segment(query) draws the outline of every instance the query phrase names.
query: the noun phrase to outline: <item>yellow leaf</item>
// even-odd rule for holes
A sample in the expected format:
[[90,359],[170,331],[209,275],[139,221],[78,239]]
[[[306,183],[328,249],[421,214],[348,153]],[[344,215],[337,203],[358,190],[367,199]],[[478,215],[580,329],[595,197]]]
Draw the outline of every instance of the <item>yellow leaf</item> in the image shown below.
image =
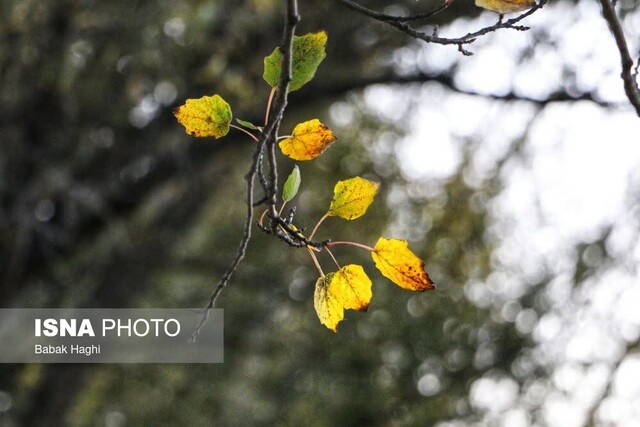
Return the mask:
[[434,289],[435,287],[424,268],[424,262],[417,257],[408,247],[408,243],[404,240],[380,238],[371,254],[375,264],[382,274],[400,287],[410,290],[419,291]]
[[319,156],[337,139],[331,130],[317,119],[313,119],[299,124],[293,129],[292,137],[282,140],[279,144],[283,154],[295,160],[310,160]]
[[328,213],[329,216],[338,216],[345,219],[352,220],[364,215],[372,202],[379,186],[379,183],[373,182],[359,177],[355,177],[350,179],[338,182],[334,188],[334,195]]
[[372,295],[371,287],[372,283],[364,271],[363,266],[351,264],[343,267],[335,274],[329,286],[332,293],[335,297],[345,309],[351,309],[360,311],[364,311],[368,308]]
[[335,273],[329,273],[328,275],[321,277],[317,280],[314,295],[314,307],[319,318],[322,324],[336,333],[338,324],[344,317],[344,308],[339,304],[335,298],[329,291],[329,284]]
[[185,128],[187,133],[193,136],[200,137],[209,137],[220,138],[228,133],[232,117],[231,109],[228,103],[217,94],[212,96],[205,96],[198,99],[187,99],[184,105],[178,107],[174,110],[174,114],[178,120]]
[[360,265],[348,265],[343,267],[337,272],[328,274],[322,277],[317,280],[314,295],[314,306],[321,323],[336,333],[338,324],[344,317],[344,309],[350,309],[363,311],[368,308],[372,295],[371,289],[372,283]]
[[475,0],[475,4],[479,7],[496,12],[501,14],[524,11],[531,8],[536,4],[535,0]]

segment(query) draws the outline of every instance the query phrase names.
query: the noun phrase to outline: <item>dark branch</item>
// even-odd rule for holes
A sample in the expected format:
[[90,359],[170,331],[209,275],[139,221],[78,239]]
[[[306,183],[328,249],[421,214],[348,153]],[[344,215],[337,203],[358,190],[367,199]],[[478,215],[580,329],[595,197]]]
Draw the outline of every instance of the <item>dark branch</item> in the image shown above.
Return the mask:
[[[277,95],[272,107],[272,113],[261,134],[254,152],[252,162],[246,177],[247,186],[246,201],[247,211],[245,219],[243,236],[232,262],[214,288],[205,307],[202,315],[191,337],[194,343],[208,318],[210,310],[214,307],[219,296],[227,285],[243,259],[250,240],[254,214],[254,188],[256,175],[260,176],[259,180],[265,195],[264,199],[269,207],[271,218],[279,218],[275,208],[277,189],[277,167],[275,155],[275,145],[277,132],[287,104],[287,98],[288,86],[291,79],[291,58],[293,37],[299,18],[297,4],[297,0],[288,0],[281,50],[282,56],[282,67],[281,78],[277,90]],[[264,178],[263,163],[265,147],[269,154],[270,173],[268,181]]]
[[437,27],[429,34],[419,30],[407,23],[408,19],[399,16],[395,17],[378,12],[367,8],[351,0],[336,0],[350,9],[380,22],[390,25],[405,33],[415,39],[421,40],[428,43],[457,46],[459,51],[466,56],[473,55],[463,46],[473,43],[477,38],[502,29],[512,29],[518,31],[525,31],[529,29],[527,26],[516,25],[521,21],[543,7],[547,2],[547,0],[542,0],[527,11],[514,18],[504,21],[501,14],[498,20],[493,26],[488,26],[460,37],[454,38],[440,37],[437,31]]
[[328,240],[320,242],[316,241],[308,240],[303,233],[305,229],[299,229],[293,225],[293,221],[295,213],[295,207],[292,207],[286,219],[279,216],[273,217],[272,222],[276,224],[276,227],[267,227],[258,222],[259,228],[266,233],[275,235],[290,246],[297,248],[311,248],[319,251],[327,245],[331,241]]
[[[543,98],[532,98],[511,92],[499,95],[480,93],[459,88],[455,83],[451,73],[433,74],[419,73],[403,76],[391,72],[373,77],[358,77],[352,80],[343,80],[327,85],[322,86],[312,98],[316,100],[322,97],[332,98],[337,96],[341,96],[350,91],[359,90],[378,84],[396,84],[400,85],[420,83],[437,83],[450,90],[460,94],[500,101],[522,101],[542,106],[557,102],[571,102],[586,101],[594,103],[601,107],[610,109],[625,106],[627,103],[617,103],[602,101],[594,92],[588,92],[575,96],[563,90],[556,91]],[[298,105],[309,100],[308,92],[303,95],[296,94],[292,98],[292,102]]]
[[287,103],[288,88],[292,77],[292,61],[293,39],[295,28],[300,18],[298,14],[297,0],[288,0],[287,5],[287,14],[282,43],[280,49],[282,56],[282,62],[280,78],[272,108],[269,118],[269,123],[266,124],[267,131],[263,135],[266,141],[269,166],[270,166],[269,177],[270,188],[265,190],[267,200],[269,215],[271,219],[271,227],[275,234],[277,224],[273,220],[279,216],[276,208],[278,187],[277,165],[275,145],[280,124],[282,120]]
[[615,11],[614,6],[610,0],[600,0],[602,7],[603,18],[606,20],[613,35],[620,54],[622,68],[621,77],[624,83],[625,92],[631,104],[635,109],[638,116],[640,116],[640,90],[637,81],[637,74],[638,66],[634,69],[634,62],[631,57],[624,33],[621,23]]
[[191,341],[194,343],[202,328],[206,322],[209,316],[210,309],[214,307],[217,300],[222,291],[228,284],[231,278],[244,258],[251,236],[251,229],[253,225],[254,207],[254,202],[253,198],[255,177],[257,172],[259,160],[261,157],[264,144],[261,144],[255,151],[251,167],[246,176],[247,186],[246,202],[247,210],[244,226],[243,236],[232,262],[214,288],[202,315],[191,337]]
[[349,0],[340,0],[344,5],[353,10],[376,20],[389,23],[394,22],[407,22],[428,19],[435,16],[448,8],[452,1],[446,1],[439,7],[431,11],[426,13],[407,16],[399,16],[386,14],[369,9],[354,2]]

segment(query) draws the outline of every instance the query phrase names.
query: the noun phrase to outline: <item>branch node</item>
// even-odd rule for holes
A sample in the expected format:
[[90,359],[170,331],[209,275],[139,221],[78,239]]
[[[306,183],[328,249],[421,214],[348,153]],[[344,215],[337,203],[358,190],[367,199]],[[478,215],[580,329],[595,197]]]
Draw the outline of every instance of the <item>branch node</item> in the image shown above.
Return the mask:
[[463,54],[461,55],[468,56],[473,56],[473,53],[467,50],[463,47],[463,43],[459,43],[458,46],[458,51]]

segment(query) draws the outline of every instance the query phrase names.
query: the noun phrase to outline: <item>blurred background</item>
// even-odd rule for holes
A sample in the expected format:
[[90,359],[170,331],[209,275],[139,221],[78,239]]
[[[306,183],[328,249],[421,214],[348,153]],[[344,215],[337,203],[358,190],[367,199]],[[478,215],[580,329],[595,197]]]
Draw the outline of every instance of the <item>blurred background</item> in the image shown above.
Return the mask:
[[[293,94],[282,130],[287,134],[298,121],[318,117],[332,128],[340,140],[319,160],[300,164],[303,186],[296,200],[298,226],[311,227],[326,210],[336,181],[358,175],[381,181],[381,191],[367,215],[356,222],[328,219],[317,237],[356,241],[372,246],[379,235],[405,239],[424,260],[438,291],[418,294],[403,291],[376,273],[367,253],[343,247],[334,252],[343,263],[361,263],[372,273],[374,298],[368,313],[349,312],[336,335],[320,324],[313,309],[313,288],[317,274],[307,255],[257,232],[245,260],[218,304],[225,309],[225,364],[215,365],[0,365],[0,426],[527,426],[640,425],[640,121],[626,102],[619,74],[619,56],[596,2],[556,0],[526,20],[530,32],[504,30],[482,38],[468,48],[476,55],[464,58],[454,47],[430,46],[410,40],[394,30],[355,15],[333,1],[301,1],[299,34],[324,29],[329,33],[328,55],[311,84]],[[190,138],[170,113],[186,99],[219,93],[232,104],[235,116],[259,123],[270,88],[262,81],[262,60],[280,41],[284,5],[276,0],[221,1],[3,0],[0,4],[0,298],[1,307],[200,307],[233,256],[241,235],[244,211],[244,180],[253,144],[236,131],[220,141]],[[443,36],[458,36],[496,22],[497,15],[476,9],[470,0],[459,0],[436,20]],[[640,17],[636,0],[617,1],[632,52],[639,51]],[[391,13],[431,10],[437,1],[365,1],[366,5]],[[291,161],[281,158],[282,175],[291,171]]]

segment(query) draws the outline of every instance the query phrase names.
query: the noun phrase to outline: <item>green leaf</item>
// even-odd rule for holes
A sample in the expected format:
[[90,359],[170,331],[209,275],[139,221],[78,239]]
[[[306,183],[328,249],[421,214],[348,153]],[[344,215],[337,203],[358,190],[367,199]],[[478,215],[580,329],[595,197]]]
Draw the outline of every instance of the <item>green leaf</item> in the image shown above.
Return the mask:
[[253,130],[261,131],[263,129],[262,128],[250,122],[246,121],[236,118],[237,123],[239,124],[245,128]]
[[[311,33],[301,36],[294,36],[293,41],[292,64],[292,78],[288,90],[292,92],[299,89],[304,85],[313,79],[319,65],[326,56],[325,48],[327,40],[327,36],[326,32],[322,31],[317,33]],[[282,55],[279,48],[275,48],[273,52],[264,59],[264,69],[263,78],[271,87],[276,88],[280,81],[282,62]]]
[[187,99],[184,105],[178,107],[174,110],[174,114],[178,121],[185,127],[186,133],[198,137],[209,137],[220,138],[228,133],[230,124],[232,120],[232,112],[228,103],[217,94],[212,96],[204,96],[198,99]]
[[292,200],[296,195],[299,189],[301,181],[301,177],[299,169],[297,165],[295,165],[294,168],[286,180],[283,187],[283,193],[282,197],[285,202]]

